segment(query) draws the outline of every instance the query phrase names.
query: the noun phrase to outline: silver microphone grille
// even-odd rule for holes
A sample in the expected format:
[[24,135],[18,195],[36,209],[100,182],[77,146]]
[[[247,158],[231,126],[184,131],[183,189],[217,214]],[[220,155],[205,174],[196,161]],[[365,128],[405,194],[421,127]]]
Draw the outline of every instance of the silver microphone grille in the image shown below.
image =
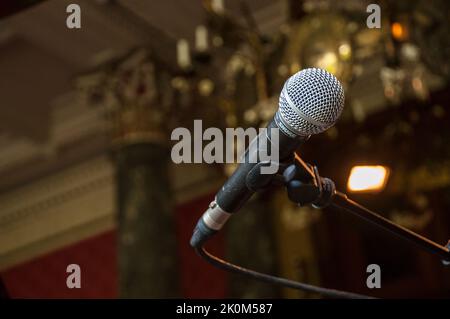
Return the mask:
[[333,126],[339,117],[344,107],[344,91],[339,81],[331,74],[324,70],[316,68],[308,68],[296,73],[288,79],[285,83],[279,99],[279,109],[275,118],[283,131],[292,136],[307,136],[320,133]]

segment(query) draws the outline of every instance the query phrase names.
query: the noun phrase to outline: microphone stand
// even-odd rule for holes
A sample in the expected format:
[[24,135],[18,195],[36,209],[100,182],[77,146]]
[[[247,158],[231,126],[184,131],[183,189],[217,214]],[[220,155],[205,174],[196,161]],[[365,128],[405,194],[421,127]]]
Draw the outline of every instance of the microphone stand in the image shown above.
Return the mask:
[[327,178],[320,177],[316,167],[304,162],[297,154],[295,154],[294,163],[287,167],[283,173],[283,179],[288,192],[288,196],[290,200],[302,206],[311,204],[316,208],[322,208],[330,205],[344,210],[376,225],[406,240],[415,244],[421,248],[430,252],[440,257],[444,265],[450,266],[450,240],[445,247],[437,243],[395,223],[370,210],[358,203],[348,198],[346,194],[336,191],[335,186],[333,181]]

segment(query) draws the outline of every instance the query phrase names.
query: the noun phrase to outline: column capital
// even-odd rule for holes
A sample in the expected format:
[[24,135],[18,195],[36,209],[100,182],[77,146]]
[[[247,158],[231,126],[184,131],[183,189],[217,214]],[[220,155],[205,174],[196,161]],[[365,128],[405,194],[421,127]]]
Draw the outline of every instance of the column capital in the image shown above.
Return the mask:
[[173,110],[172,106],[173,102],[170,82],[171,76],[168,70],[160,67],[160,63],[148,49],[142,48],[133,51],[119,61],[103,66],[100,70],[79,76],[76,81],[85,102],[90,105],[103,108],[103,115],[109,119],[111,137],[113,146],[119,148],[125,145],[140,143],[166,144],[169,128],[172,122]]

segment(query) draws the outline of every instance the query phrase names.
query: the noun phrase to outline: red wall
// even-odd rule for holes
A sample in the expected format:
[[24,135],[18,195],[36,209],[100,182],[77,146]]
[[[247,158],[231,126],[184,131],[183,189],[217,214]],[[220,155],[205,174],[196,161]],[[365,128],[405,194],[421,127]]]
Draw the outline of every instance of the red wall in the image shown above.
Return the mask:
[[[115,242],[115,232],[110,231],[72,245],[17,266],[2,273],[2,279],[8,294],[12,298],[93,298],[97,297],[108,298],[113,298],[117,296],[117,276]],[[81,289],[69,289],[66,285],[67,275],[66,266],[73,263],[78,264],[81,269]]]
[[[1,278],[9,296],[13,298],[116,298],[118,294],[117,282],[116,243],[115,231],[109,231],[71,245],[16,266],[1,273]],[[226,291],[226,277],[225,273],[212,267],[197,256],[189,246],[189,239],[193,228],[196,222],[210,202],[212,195],[208,195],[176,207],[176,225],[178,241],[178,249],[181,280],[180,284],[182,295],[189,298],[216,298],[225,297]],[[66,279],[68,275],[65,268],[70,264],[78,264],[81,269],[81,289],[69,289],[66,285]],[[219,234],[208,247],[212,252],[222,255],[223,249],[223,239]]]

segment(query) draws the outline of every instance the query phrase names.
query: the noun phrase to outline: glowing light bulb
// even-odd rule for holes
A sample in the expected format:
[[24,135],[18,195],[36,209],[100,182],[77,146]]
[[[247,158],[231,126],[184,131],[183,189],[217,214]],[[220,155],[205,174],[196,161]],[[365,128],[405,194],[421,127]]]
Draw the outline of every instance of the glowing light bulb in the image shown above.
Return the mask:
[[407,31],[405,26],[398,22],[394,22],[391,26],[391,32],[393,37],[397,40],[404,40],[407,36]]
[[374,166],[354,166],[351,170],[347,185],[348,190],[355,192],[374,192],[381,191],[385,187],[389,173],[388,168],[380,165]]

